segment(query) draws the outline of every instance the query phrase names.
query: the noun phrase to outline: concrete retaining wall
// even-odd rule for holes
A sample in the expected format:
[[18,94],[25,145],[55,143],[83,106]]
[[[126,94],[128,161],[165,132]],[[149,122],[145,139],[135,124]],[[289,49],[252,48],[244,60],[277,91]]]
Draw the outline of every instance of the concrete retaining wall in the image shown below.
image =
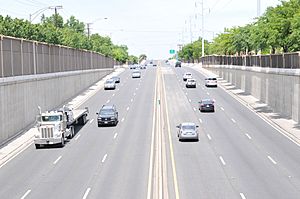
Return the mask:
[[226,80],[232,84],[237,88],[243,90],[246,95],[251,95],[260,100],[260,102],[268,104],[268,105],[274,112],[278,113],[283,117],[288,118],[300,123],[300,69],[276,69],[256,67],[230,66],[225,66],[218,65],[214,66],[204,67],[213,72],[220,77]]
[[35,122],[35,118],[38,112],[37,105],[41,106],[42,110],[49,110],[61,105],[71,98],[77,95],[94,83],[98,81],[108,74],[112,72],[112,69],[98,69],[94,70],[78,71],[69,72],[55,73],[39,75],[12,77],[0,79],[0,144],[19,134],[21,130],[31,125]]

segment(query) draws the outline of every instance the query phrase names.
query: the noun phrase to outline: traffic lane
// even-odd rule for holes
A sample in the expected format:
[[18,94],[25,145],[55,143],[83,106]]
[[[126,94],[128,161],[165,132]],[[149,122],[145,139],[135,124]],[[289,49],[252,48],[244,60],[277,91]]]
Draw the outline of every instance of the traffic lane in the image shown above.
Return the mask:
[[146,198],[149,166],[149,162],[151,138],[152,127],[153,109],[154,104],[153,101],[154,96],[155,76],[156,78],[155,69],[146,77],[141,77],[146,79],[143,85],[137,94],[132,107],[128,112],[126,118],[122,124],[122,129],[118,132],[118,136],[116,139],[116,144],[109,149],[109,154],[99,173],[99,174],[94,183],[90,185],[91,190],[89,194],[89,198],[126,198],[130,199],[135,198]]
[[[256,167],[256,171],[265,171],[260,175],[250,181],[254,186],[244,185],[250,194],[257,193],[256,197],[260,196],[265,195],[264,197],[276,197],[290,196],[290,198],[296,198],[299,194],[296,190],[299,185],[298,181],[294,179],[294,182],[291,182],[286,173],[285,168],[277,167],[273,167],[274,161],[270,155],[264,149],[259,147],[252,142],[249,137],[245,136],[247,132],[241,128],[240,128],[239,124],[223,111],[217,111],[212,118],[212,114],[208,114],[202,113],[203,121],[208,123],[209,131],[211,132],[211,136],[216,138],[220,145],[226,145],[227,142],[223,142],[230,137],[228,147],[235,147],[231,150],[227,150],[227,155],[234,154],[234,151],[237,151],[238,153],[243,152],[243,154],[237,154],[237,157],[241,157],[242,159],[238,160],[233,157],[229,156],[230,162],[235,162],[235,165],[241,166],[242,161],[247,163],[241,167],[246,169],[249,164],[248,172],[240,172],[239,176],[243,178],[245,182],[250,180],[248,179],[254,176],[250,174],[251,169]],[[196,99],[204,95],[203,91],[196,89],[188,89],[190,98]],[[271,180],[262,184],[259,182],[263,182],[266,177]],[[270,191],[277,187],[278,184],[281,184],[281,188],[277,189],[274,191]],[[248,142],[252,147],[245,150],[245,145],[246,147]],[[244,160],[243,161],[243,157],[248,157],[249,160]],[[227,128],[230,125],[234,125],[234,127]],[[260,187],[264,187],[265,188],[259,191]],[[265,168],[264,168],[259,165],[265,165]],[[223,133],[216,134],[216,132],[221,132]],[[255,184],[252,182],[258,180]],[[235,171],[239,171],[237,167]],[[260,184],[262,186],[255,186]],[[221,128],[215,128],[219,126]],[[224,148],[222,151],[226,151]],[[236,118],[243,117],[240,116]],[[230,130],[228,133],[228,128]],[[223,118],[219,117],[223,116]],[[278,172],[280,173],[278,176]],[[232,141],[237,140],[234,142]]]
[[[205,90],[210,93],[211,97],[217,100],[216,103],[219,106],[220,110],[231,116],[237,123],[242,130],[245,135],[255,141],[256,147],[268,153],[270,156],[275,157],[276,161],[279,163],[281,171],[287,176],[292,176],[291,180],[293,181],[295,185],[299,187],[300,181],[300,173],[299,169],[300,165],[300,159],[298,158],[300,155],[300,148],[284,136],[246,107],[241,104],[222,89],[210,89],[206,88]],[[202,77],[201,79],[204,79],[202,75],[196,71],[193,70],[196,75]]]
[[[224,169],[219,160],[218,154],[216,152],[211,146],[208,139],[206,137],[202,125],[197,122],[198,120],[193,110],[181,89],[175,76],[176,75],[165,75],[166,92],[168,104],[169,115],[173,116],[170,120],[172,140],[174,148],[174,154],[178,179],[180,198],[237,198],[238,195],[233,188],[230,181],[226,175]],[[176,125],[184,121],[191,121],[200,125],[199,132],[200,138],[200,142],[178,142],[177,131]]]
[[[41,198],[45,193],[48,198],[56,198],[60,197],[65,198],[75,198],[81,195],[83,196],[86,188],[93,182],[96,174],[101,166],[103,158],[106,156],[109,149],[115,143],[114,137],[121,127],[121,122],[115,127],[108,127],[98,128],[96,118],[94,122],[83,128],[82,131],[81,136],[78,140],[79,144],[72,150],[67,153],[63,154],[63,157],[54,172],[47,176],[47,179],[41,181],[31,194],[32,198]],[[125,95],[137,85],[129,83],[126,87],[122,88],[115,96],[114,102],[117,106],[124,107],[130,103],[130,95]],[[125,109],[126,108],[118,109],[120,116],[127,114]],[[107,92],[101,91],[92,98],[97,98],[99,94]],[[49,190],[49,184],[56,188]],[[87,106],[84,103],[83,106]]]

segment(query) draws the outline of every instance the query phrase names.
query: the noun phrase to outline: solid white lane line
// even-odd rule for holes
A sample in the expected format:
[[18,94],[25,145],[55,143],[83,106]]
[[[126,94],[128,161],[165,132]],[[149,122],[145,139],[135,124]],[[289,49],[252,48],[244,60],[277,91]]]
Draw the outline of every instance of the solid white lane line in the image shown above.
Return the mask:
[[246,133],[245,135],[249,138],[248,139],[252,140],[250,139],[252,139],[250,135]]
[[233,118],[231,119],[233,123],[237,123],[236,122]]
[[224,108],[222,107],[219,108],[223,111],[224,111]]
[[270,156],[268,156],[268,158],[272,163],[276,165],[278,163]]
[[126,110],[127,110],[128,112],[129,108],[128,106]]
[[114,138],[115,140],[118,135],[118,133],[115,133]]
[[75,140],[78,140],[81,135],[79,133],[75,138]]
[[91,121],[89,123],[91,124],[94,120],[95,119],[91,119]]
[[221,155],[219,158],[223,165],[224,165],[225,167],[226,163]]
[[211,134],[207,134],[208,139],[211,140],[212,140],[211,136],[209,135]]
[[246,199],[245,195],[242,193],[240,193],[240,195],[242,199]]
[[202,119],[199,119],[199,122],[202,123],[203,123]]
[[63,156],[59,156],[53,163],[54,165],[58,163],[58,162],[62,157]]
[[25,199],[27,196],[31,191],[30,189],[28,190],[27,191],[21,198],[21,199]]
[[111,100],[107,100],[106,104],[107,102],[107,105],[110,101]]
[[86,199],[91,189],[92,188],[88,188],[85,193],[82,199]]
[[124,118],[125,120],[124,116],[121,121],[122,122],[124,122]]
[[104,163],[107,157],[107,154],[105,154],[101,162]]

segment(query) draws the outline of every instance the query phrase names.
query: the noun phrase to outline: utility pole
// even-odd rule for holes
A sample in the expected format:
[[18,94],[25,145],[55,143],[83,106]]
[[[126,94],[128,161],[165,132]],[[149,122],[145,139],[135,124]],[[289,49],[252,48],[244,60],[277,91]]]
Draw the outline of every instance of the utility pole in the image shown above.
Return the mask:
[[58,18],[57,14],[58,15],[57,9],[61,9],[64,7],[60,6],[54,6],[55,13],[54,18],[54,23],[56,28],[57,26],[57,16]]
[[93,23],[87,23],[87,28],[88,40],[90,37],[90,25]]
[[257,0],[257,17],[260,17],[261,11],[261,1],[259,0]]
[[204,4],[203,0],[201,1],[202,11],[202,57],[204,57],[204,5],[202,4]]

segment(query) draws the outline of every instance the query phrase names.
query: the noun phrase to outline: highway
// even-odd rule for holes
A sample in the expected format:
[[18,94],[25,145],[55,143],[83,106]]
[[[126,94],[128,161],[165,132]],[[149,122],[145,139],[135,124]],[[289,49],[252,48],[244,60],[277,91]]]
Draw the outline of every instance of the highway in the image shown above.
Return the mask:
[[[158,67],[152,67],[142,71],[142,79],[131,79],[131,70],[127,69],[120,75],[121,81],[116,90],[101,90],[83,104],[82,108],[89,107],[90,113],[88,123],[81,128],[76,129],[77,135],[62,148],[50,147],[36,150],[33,144],[9,162],[0,168],[0,198],[16,199],[61,198],[65,199],[110,198],[135,199],[148,198],[179,198],[188,199],[192,198],[231,199],[281,198],[298,199],[300,195],[300,148],[253,112],[239,102],[221,88],[205,88],[204,83],[204,74],[190,67],[175,68],[159,61]],[[97,127],[97,113],[103,104],[116,104],[119,114],[119,124],[115,127]],[[186,121],[198,123],[200,138],[199,142],[178,142],[176,125]],[[200,113],[198,109],[198,101],[204,98],[211,98],[215,100],[216,109],[215,113]],[[191,72],[197,81],[197,88],[186,89],[182,77],[186,71]]]

